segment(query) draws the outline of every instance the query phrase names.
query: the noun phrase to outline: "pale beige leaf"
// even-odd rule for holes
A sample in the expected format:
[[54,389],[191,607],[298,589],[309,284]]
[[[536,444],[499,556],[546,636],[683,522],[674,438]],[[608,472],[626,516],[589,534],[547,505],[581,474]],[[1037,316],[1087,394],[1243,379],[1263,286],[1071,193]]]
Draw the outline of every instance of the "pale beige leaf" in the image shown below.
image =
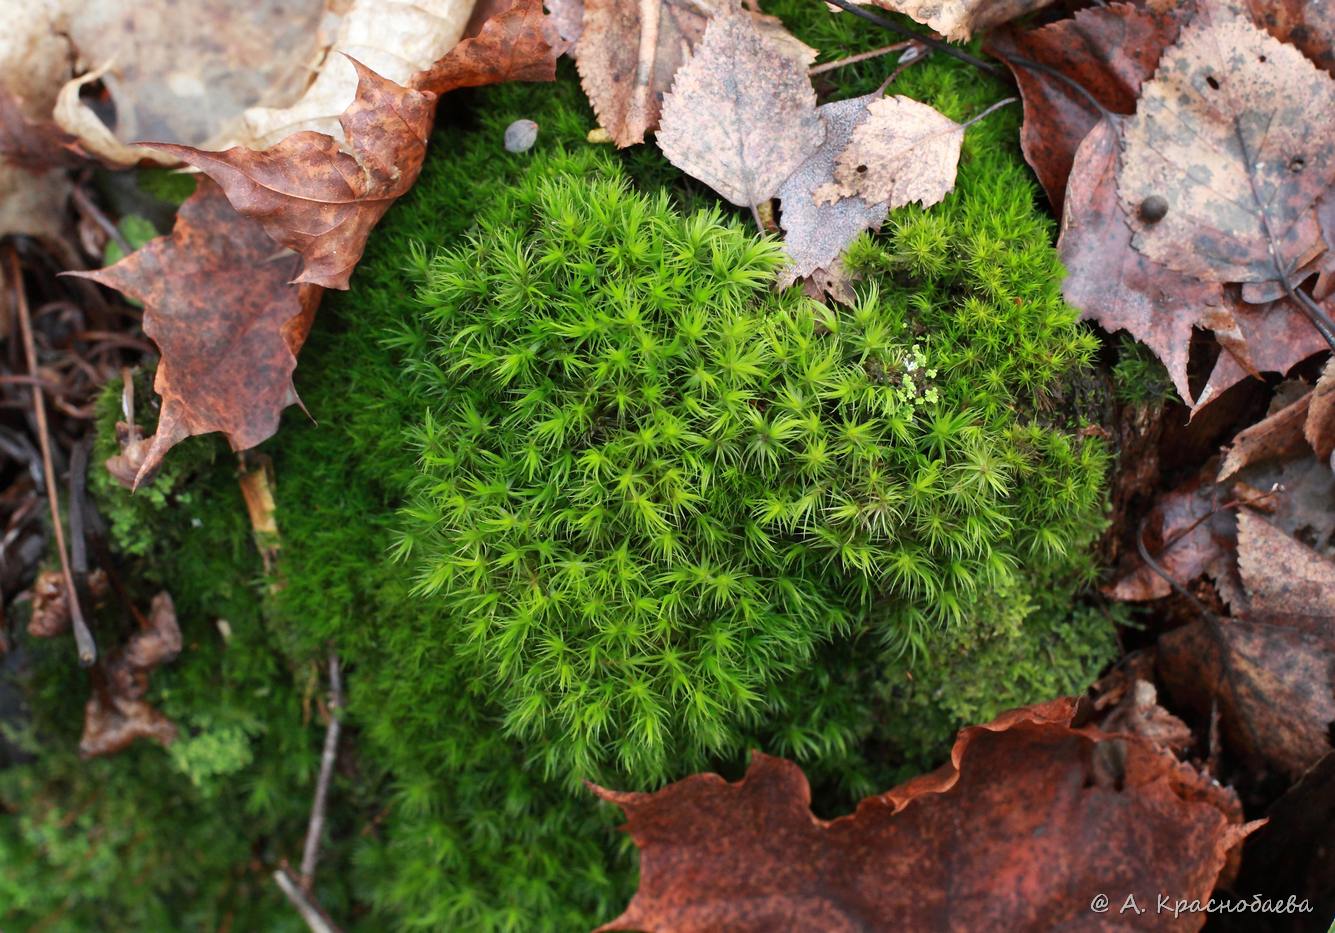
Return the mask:
[[671,92],[664,100],[661,126],[656,142],[673,165],[705,183],[735,205],[752,206],[772,197],[786,178],[822,143],[825,130],[816,110],[814,91],[803,64],[783,54],[773,42],[763,37],[749,16],[729,16],[712,19],[696,52],[678,72]]
[[1050,4],[1053,0],[870,0],[876,5],[884,9],[904,14],[926,25],[950,40],[967,41],[974,32],[993,27]]
[[[0,0],[0,94],[9,94],[17,102],[10,119],[42,121],[49,117],[59,86],[70,77],[70,47],[63,33],[68,3],[63,0]],[[53,238],[59,233],[62,210],[70,189],[66,173],[58,169],[44,170],[34,164],[33,171],[0,158],[0,235],[17,234]],[[0,143],[23,131],[18,126],[0,127]]]
[[841,198],[858,197],[869,203],[887,202],[892,209],[916,201],[927,207],[940,202],[954,187],[964,127],[927,105],[903,96],[894,96],[874,101],[868,107],[869,117],[853,130],[850,142],[836,160],[833,181],[817,190],[815,196],[816,204],[830,204]]
[[[700,42],[711,19],[721,16],[748,16],[778,51],[807,67],[817,54],[789,34],[777,19],[744,10],[739,0],[588,0],[584,5],[582,27],[575,53],[583,87],[600,122],[620,148],[643,142],[646,133],[658,128],[664,95],[670,90],[674,76]],[[556,8],[569,20],[571,14],[560,3]]]
[[1292,47],[1276,40],[1240,16],[1201,13],[1182,31],[1178,43],[1165,51],[1154,78],[1144,86],[1136,115],[1127,121],[1118,185],[1121,201],[1134,231],[1134,247],[1150,258],[1180,272],[1215,282],[1266,282],[1281,279],[1281,270],[1301,268],[1324,249],[1314,201],[1335,181],[1335,81]]
[[358,83],[357,71],[348,59],[355,59],[380,76],[401,85],[408,85],[413,75],[429,68],[458,42],[473,10],[475,0],[417,0],[409,4],[390,0],[355,0],[340,23],[315,79],[296,102],[283,108],[257,107],[245,111],[244,126],[234,139],[200,148],[221,149],[233,144],[265,149],[296,132],[306,130],[324,133],[343,144],[344,138],[340,117],[354,101]]
[[[63,88],[53,116],[63,129],[77,137],[85,150],[114,165],[130,165],[145,159],[169,164],[164,156],[130,144],[143,139],[200,146],[235,133],[244,110],[256,104],[292,101],[309,82],[309,69],[322,44],[318,34],[325,5],[323,0],[256,0],[245,5],[243,16],[232,0],[89,0],[72,5],[66,30],[84,73]],[[110,126],[79,96],[81,86],[100,79],[114,108],[114,122]]]

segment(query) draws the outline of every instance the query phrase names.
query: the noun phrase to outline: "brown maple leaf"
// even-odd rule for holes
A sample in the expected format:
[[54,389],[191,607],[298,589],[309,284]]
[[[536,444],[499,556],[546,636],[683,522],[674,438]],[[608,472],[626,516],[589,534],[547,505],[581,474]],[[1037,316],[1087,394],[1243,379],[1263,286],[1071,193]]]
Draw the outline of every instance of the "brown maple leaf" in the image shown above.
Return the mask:
[[1295,779],[1331,749],[1331,725],[1335,720],[1335,561],[1304,545],[1248,508],[1238,514],[1238,569],[1248,598],[1232,619],[1204,619],[1161,636],[1158,645],[1159,672],[1166,686],[1181,704],[1204,714],[1217,702],[1227,747],[1248,762],[1266,764]]
[[303,130],[262,151],[237,146],[220,152],[208,152],[183,145],[151,144],[206,173],[222,187],[233,207],[259,223],[272,240],[297,252],[303,261],[295,282],[345,290],[372,228],[397,198],[409,190],[420,170],[434,116],[435,94],[408,89],[381,77],[354,61],[359,77],[356,99],[340,118],[349,153],[331,135]]
[[544,82],[555,80],[555,64],[561,50],[561,41],[556,22],[544,14],[542,0],[508,0],[486,19],[476,35],[465,38],[430,68],[417,74],[410,82],[412,87],[441,95],[457,89],[514,81]]
[[234,449],[250,448],[275,433],[282,409],[297,401],[291,377],[320,295],[319,287],[289,284],[298,269],[297,257],[280,253],[258,223],[238,214],[215,183],[201,178],[195,193],[180,207],[172,234],[155,240],[109,268],[78,274],[119,290],[144,303],[143,329],[162,351],[154,386],[163,401],[157,429],[137,468],[136,485],[154,471],[168,450],[186,436],[223,431]]
[[[1076,701],[1063,700],[1005,714],[997,722],[960,731],[948,766],[863,802],[853,814],[828,822],[811,814],[809,786],[797,764],[755,753],[745,778],[731,785],[715,774],[695,775],[651,794],[594,790],[626,811],[625,828],[640,849],[640,887],[625,913],[599,929],[682,933],[792,929],[842,931],[947,929],[1123,929],[1136,918],[1090,912],[1090,902],[1115,879],[1121,897],[1134,892],[1143,904],[1162,889],[1205,900],[1223,871],[1229,853],[1255,826],[1243,825],[1236,797],[1146,738],[1071,726]],[[1145,928],[1193,930],[1204,921],[1200,914],[1140,921]]]
[[957,41],[967,41],[974,32],[994,27],[1050,4],[1054,0],[870,0],[876,5],[884,9],[904,14],[929,27],[949,39]]
[[735,205],[752,207],[772,197],[783,182],[820,144],[825,130],[816,111],[815,94],[804,67],[762,36],[749,16],[734,15],[712,19],[696,52],[677,73],[671,93],[664,100],[661,126],[656,140],[671,163],[712,188]]
[[879,228],[890,210],[888,202],[870,203],[860,197],[839,198],[831,203],[818,203],[814,195],[819,188],[832,182],[836,158],[847,146],[854,129],[869,117],[867,105],[876,99],[875,94],[825,104],[816,109],[825,127],[825,141],[783,183],[778,190],[785,249],[793,263],[780,275],[779,286],[786,287],[799,278],[811,277],[819,270],[838,270],[842,255],[852,240],[865,230]]
[[182,647],[181,635],[171,595],[164,591],[154,596],[147,618],[140,617],[141,628],[129,641],[93,673],[94,690],[85,707],[85,725],[79,748],[80,755],[86,758],[115,754],[139,738],[150,738],[167,745],[176,738],[176,728],[166,716],[144,700],[151,672],[162,664],[175,659]]
[[1335,180],[1335,79],[1315,67],[1297,49],[1276,40],[1239,15],[1201,13],[1182,29],[1178,42],[1165,51],[1154,78],[1144,85],[1136,115],[1126,121],[1118,191],[1134,233],[1133,245],[1151,259],[1187,275],[1215,282],[1266,282],[1287,279],[1325,249],[1316,212],[1316,200]]
[[[1067,181],[1079,144],[1100,119],[1099,105],[1111,114],[1133,114],[1143,82],[1150,78],[1164,49],[1173,42],[1192,4],[1178,4],[1160,12],[1127,3],[1117,3],[1078,11],[1071,17],[1027,32],[1008,26],[990,35],[984,49],[1009,65],[1021,92],[1025,111],[1020,141],[1026,159],[1038,177],[1055,211],[1062,212]],[[1013,63],[1017,57],[1033,61],[1055,72]]]
[[[1155,261],[1133,246],[1133,227],[1118,193],[1116,180],[1123,161],[1121,138],[1125,117],[1112,115],[1096,124],[1079,146],[1066,191],[1059,247],[1067,273],[1062,292],[1069,303],[1110,332],[1125,329],[1161,359],[1180,396],[1195,411],[1220,397],[1225,390],[1245,378],[1266,371],[1286,372],[1327,345],[1309,319],[1288,299],[1261,306],[1242,302],[1237,287],[1197,278]],[[1196,326],[1214,331],[1225,348],[1200,394],[1193,398],[1187,372],[1192,332]]]
[[867,105],[869,117],[853,129],[849,143],[836,158],[832,182],[816,190],[815,197],[818,204],[829,204],[840,198],[859,197],[870,203],[887,202],[889,207],[896,208],[915,201],[926,207],[939,203],[954,186],[962,141],[965,128],[928,105],[903,96],[876,99]]

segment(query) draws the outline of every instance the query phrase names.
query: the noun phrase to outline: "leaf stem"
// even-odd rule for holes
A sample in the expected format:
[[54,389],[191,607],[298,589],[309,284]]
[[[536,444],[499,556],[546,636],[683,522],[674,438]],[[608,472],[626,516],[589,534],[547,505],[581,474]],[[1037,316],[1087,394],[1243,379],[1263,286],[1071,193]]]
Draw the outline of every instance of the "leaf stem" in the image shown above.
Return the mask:
[[978,114],[961,124],[961,131],[975,124],[994,112],[1005,106],[1019,101],[1018,97],[1012,96],[996,102],[989,106]]
[[943,54],[968,64],[981,71],[1004,81],[1007,75],[1005,70],[982,60],[958,48],[939,38],[922,33],[902,24],[857,6],[849,0],[818,0],[823,3],[827,2],[849,13],[881,27],[921,43]]
[[824,63],[808,69],[808,76],[811,77],[847,66],[865,61],[908,48],[917,41],[909,39],[837,60]]

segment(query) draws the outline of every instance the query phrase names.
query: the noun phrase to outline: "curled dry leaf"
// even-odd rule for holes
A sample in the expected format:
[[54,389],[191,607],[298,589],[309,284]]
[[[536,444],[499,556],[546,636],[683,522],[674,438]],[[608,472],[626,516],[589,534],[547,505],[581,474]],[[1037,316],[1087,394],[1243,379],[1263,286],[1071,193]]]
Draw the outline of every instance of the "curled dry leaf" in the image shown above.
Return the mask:
[[[1315,67],[1296,48],[1281,43],[1239,16],[1198,14],[1163,56],[1154,78],[1143,87],[1138,112],[1127,120],[1118,189],[1133,232],[1134,246],[1148,257],[1185,274],[1216,282],[1264,282],[1277,280],[1306,265],[1325,248],[1314,205],[1335,178],[1335,79]],[[1151,203],[1162,204],[1165,210],[1148,210]]]
[[1063,700],[1009,713],[990,725],[961,730],[948,766],[860,803],[855,813],[830,822],[811,814],[809,785],[797,765],[756,752],[744,779],[731,784],[712,774],[695,775],[652,794],[594,790],[626,811],[626,830],[640,849],[641,885],[626,912],[600,929],[685,933],[697,931],[991,929],[1197,929],[1200,915],[1124,917],[1090,914],[1089,903],[1115,877],[1120,890],[1153,904],[1154,892],[1171,889],[1187,899],[1208,899],[1232,850],[1255,826],[1243,826],[1237,798],[1147,739],[1071,726],[1076,701]]
[[151,671],[176,658],[183,645],[172,599],[166,591],[153,597],[148,617],[141,620],[142,628],[94,674],[94,692],[86,704],[84,729],[79,749],[84,758],[115,754],[137,739],[150,738],[167,745],[176,738],[176,728],[167,717],[144,700]]
[[294,281],[345,290],[371,230],[396,199],[409,190],[420,170],[434,116],[435,94],[407,89],[353,61],[358,76],[357,97],[339,119],[348,153],[334,137],[316,131],[301,131],[262,151],[237,146],[220,152],[208,152],[184,146],[158,145],[162,150],[203,171],[221,186],[234,208],[259,223],[272,240],[301,254],[302,266]]
[[925,25],[951,40],[966,42],[974,32],[991,28],[1048,5],[1053,0],[871,0],[875,5],[890,11],[904,14]]
[[[1180,585],[1186,586],[1205,573],[1219,579],[1227,573],[1236,541],[1236,520],[1232,510],[1224,507],[1229,500],[1228,494],[1213,483],[1213,469],[1208,466],[1201,474],[1161,497],[1145,520],[1143,531],[1144,544],[1162,571]],[[1167,597],[1172,591],[1171,583],[1148,566],[1137,560],[1135,568],[1104,590],[1110,597],[1125,601],[1145,601]]]
[[70,74],[70,52],[68,40],[59,33],[63,23],[63,4],[50,0],[0,0],[0,99],[0,236],[12,233],[54,239],[61,233],[61,220],[70,189],[66,175],[50,161],[61,135],[49,119],[57,90]]
[[829,204],[840,198],[858,197],[871,204],[886,202],[891,209],[916,201],[925,207],[937,204],[954,187],[964,127],[927,105],[903,96],[897,95],[872,101],[868,106],[868,118],[853,129],[849,143],[836,159],[832,182],[817,189],[815,196],[817,204]]
[[544,15],[541,0],[515,0],[485,20],[476,36],[465,38],[429,68],[413,76],[410,82],[412,87],[440,95],[456,89],[513,81],[550,81],[555,79],[555,62],[560,53],[561,41],[555,21]]
[[889,210],[888,202],[870,203],[859,197],[849,197],[822,204],[816,202],[815,193],[822,186],[831,183],[836,159],[848,144],[854,129],[868,117],[867,105],[877,98],[873,95],[824,104],[816,110],[825,128],[825,140],[778,189],[785,249],[793,263],[780,275],[779,287],[786,287],[797,279],[810,277],[821,269],[838,271],[845,248],[864,230],[879,228]]
[[[1189,12],[1190,4],[1179,4],[1159,12],[1129,2],[1078,10],[1073,17],[1029,31],[1006,27],[990,35],[985,49],[1008,64],[1022,93],[1024,114],[1020,140],[1026,160],[1034,170],[1056,212],[1062,213],[1066,186],[1078,146],[1100,119],[1100,113],[1087,97],[1061,76],[1069,78],[1112,114],[1133,114],[1142,84],[1151,77],[1163,50],[1176,39],[1183,17]],[[1018,56],[1055,70],[1057,74],[1013,63]]]
[[[68,13],[63,28],[86,71],[62,87],[53,115],[58,123],[79,140],[84,149],[111,164],[125,167],[142,161],[169,162],[161,153],[132,144],[148,138],[190,145],[211,145],[236,130],[245,108],[262,103],[292,100],[306,84],[309,65],[319,51],[318,29],[324,10],[323,0],[261,0],[247,4],[244,17],[229,0],[137,0],[84,0],[66,3]],[[111,126],[79,95],[84,85],[100,81],[115,114]]]
[[275,433],[282,409],[297,401],[291,377],[321,291],[317,287],[289,284],[298,269],[297,257],[280,253],[258,223],[236,213],[215,183],[201,179],[195,193],[181,207],[171,236],[157,239],[111,267],[81,275],[120,290],[144,303],[144,330],[162,352],[154,387],[163,400],[157,429],[135,473],[136,485],[152,473],[170,448],[186,436],[223,431],[235,450],[254,446]]
[[1294,779],[1331,750],[1330,724],[1335,720],[1335,563],[1277,528],[1251,510],[1243,509],[1238,518],[1238,568],[1248,598],[1246,606],[1231,619],[1206,619],[1172,631],[1158,640],[1159,676],[1178,702],[1204,716],[1216,702],[1220,708],[1226,748],[1249,763],[1269,766]]
[[355,0],[340,21],[330,46],[320,57],[317,76],[296,101],[282,108],[256,107],[246,111],[243,127],[233,140],[203,148],[243,145],[258,149],[272,146],[300,131],[317,131],[344,143],[344,116],[357,102],[364,70],[372,71],[385,81],[406,85],[419,73],[431,68],[457,44],[473,11],[474,0],[419,0],[410,4],[385,0]]
[[678,71],[670,94],[665,99],[657,143],[672,164],[705,183],[735,205],[753,206],[772,197],[786,178],[820,145],[825,130],[816,111],[814,91],[802,63],[784,55],[776,44],[762,36],[749,16],[731,15],[712,19],[699,46],[687,64]]
[[69,630],[71,618],[62,572],[54,569],[44,569],[37,576],[31,588],[32,602],[32,612],[27,628],[28,634],[34,637],[45,638],[55,637]]
[[[600,123],[620,148],[643,142],[646,133],[658,128],[665,95],[672,86],[674,76],[700,43],[710,22],[717,17],[746,17],[771,42],[776,53],[789,57],[805,68],[815,58],[815,51],[795,40],[777,19],[743,9],[740,0],[586,0],[575,54],[582,84]],[[555,7],[569,33],[571,13],[563,2]]]
[[1310,401],[1308,417],[1304,425],[1304,434],[1319,460],[1330,465],[1335,472],[1335,460],[1331,459],[1335,451],[1335,358],[1328,363],[1317,383]]

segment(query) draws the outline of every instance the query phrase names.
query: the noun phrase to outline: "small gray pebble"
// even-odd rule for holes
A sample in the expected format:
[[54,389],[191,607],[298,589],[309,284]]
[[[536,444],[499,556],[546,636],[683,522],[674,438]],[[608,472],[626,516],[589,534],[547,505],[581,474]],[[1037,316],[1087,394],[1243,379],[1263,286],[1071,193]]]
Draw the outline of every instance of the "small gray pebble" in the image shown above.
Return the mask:
[[528,119],[520,119],[509,124],[504,133],[504,145],[506,150],[513,153],[525,152],[533,146],[538,135],[539,128],[537,123]]

